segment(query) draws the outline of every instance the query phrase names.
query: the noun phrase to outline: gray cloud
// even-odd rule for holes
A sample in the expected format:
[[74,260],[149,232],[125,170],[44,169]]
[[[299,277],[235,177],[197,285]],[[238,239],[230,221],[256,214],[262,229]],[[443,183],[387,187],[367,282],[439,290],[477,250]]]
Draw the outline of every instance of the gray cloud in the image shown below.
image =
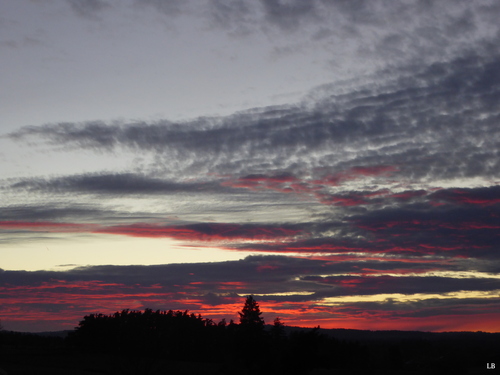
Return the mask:
[[[69,205],[60,203],[59,205],[55,204],[45,205],[3,205],[0,211],[0,221],[20,220],[31,221],[64,220],[72,220],[77,217],[84,220],[103,215],[103,211],[88,204],[82,205]],[[112,215],[109,211],[108,215]]]
[[[290,54],[307,53],[313,51],[313,46],[318,46],[323,50],[322,65],[336,74],[353,70],[349,60],[356,59],[363,68],[354,74],[370,71],[375,67],[393,69],[410,63],[429,64],[459,57],[465,50],[499,50],[496,41],[500,33],[498,23],[491,15],[499,12],[498,4],[488,0],[481,0],[472,2],[447,0],[439,1],[394,1],[389,4],[379,0],[372,1],[314,0],[305,1],[295,0],[273,0],[249,2],[212,0],[206,2],[171,0],[132,0],[134,11],[151,8],[170,22],[173,18],[200,19],[213,31],[222,31],[237,37],[265,37],[271,44],[267,58],[275,58],[278,51],[286,51]],[[111,5],[103,0],[68,0],[76,13],[86,17],[94,17]],[[290,46],[289,33],[294,35],[294,44]]]
[[83,17],[88,17],[93,18],[97,16],[101,11],[106,9],[110,7],[110,5],[107,1],[103,0],[68,0],[71,7],[76,14]]
[[437,277],[413,277],[409,276],[405,277],[381,276],[371,277],[342,276],[340,277],[306,277],[302,280],[322,284],[326,284],[332,286],[331,290],[324,291],[318,294],[324,297],[355,295],[386,294],[404,294],[408,295],[421,293],[432,294],[441,294],[466,290],[479,291],[488,291],[500,289],[500,280],[492,278],[476,279],[468,279]]
[[315,2],[305,2],[298,0],[296,0],[285,2],[278,0],[271,0],[269,1],[261,1],[261,4],[264,10],[265,16],[265,20],[270,23],[277,26],[282,29],[287,31],[298,28],[301,21],[310,17],[314,20]]
[[208,191],[214,193],[226,191],[231,189],[222,187],[218,183],[212,182],[199,182],[185,183],[159,179],[138,174],[128,173],[120,174],[89,174],[69,176],[50,179],[39,178],[25,179],[14,183],[7,187],[8,189],[34,191],[42,191],[50,193],[60,193],[71,192],[91,194],[134,195],[185,193],[200,193]]
[[53,124],[25,128],[9,135],[13,139],[37,138],[45,139],[55,145],[63,144],[101,150],[111,150],[120,146],[156,154],[155,167],[174,175],[180,172],[193,176],[202,172],[241,174],[261,173],[270,169],[285,170],[299,174],[318,168],[328,167],[334,170],[344,170],[357,165],[392,165],[399,168],[398,177],[416,181],[423,180],[474,177],[498,178],[499,165],[500,137],[497,122],[500,115],[500,77],[498,73],[500,64],[498,56],[482,57],[477,55],[462,58],[448,63],[439,63],[415,72],[402,74],[382,87],[369,85],[345,94],[330,94],[310,105],[305,103],[297,105],[257,109],[221,118],[203,118],[182,123],[159,122],[111,125],[100,122],[77,124]]
[[[79,192],[108,196],[132,195],[147,196],[179,193],[217,195],[224,198],[216,207],[193,203],[188,209],[210,216],[217,222],[228,222],[227,214],[247,212],[254,222],[288,222],[295,228],[303,229],[308,237],[289,243],[233,243],[231,249],[283,253],[374,253],[400,257],[431,257],[484,259],[494,262],[498,259],[498,203],[498,188],[493,181],[500,177],[500,133],[497,125],[500,115],[500,57],[469,55],[447,63],[437,63],[414,72],[402,70],[392,78],[384,78],[354,89],[347,83],[342,94],[339,88],[324,86],[311,93],[311,97],[296,105],[252,109],[226,117],[202,118],[179,123],[165,121],[133,123],[119,125],[97,122],[78,124],[54,124],[24,128],[9,136],[18,140],[45,140],[54,145],[106,151],[123,148],[135,153],[151,153],[155,158],[149,174],[87,174],[44,179],[21,179],[8,186],[28,193],[43,191],[54,194]],[[492,181],[491,186],[471,189],[447,189],[431,192],[421,188],[448,179],[476,178]],[[417,184],[418,190],[395,191],[394,184]],[[310,212],[291,215],[300,206],[297,198],[304,199]],[[193,214],[186,209],[168,213],[181,216],[180,221]],[[268,212],[271,207],[275,215],[280,207],[289,213],[276,219]],[[158,213],[144,213],[144,218],[135,222],[151,222]],[[255,216],[260,204],[266,216]],[[30,213],[11,216],[26,220]],[[195,219],[196,225],[205,225],[199,215]],[[101,223],[103,215],[97,212],[94,219]],[[127,224],[134,224],[134,217],[127,217]]]
[[350,303],[337,307],[337,312],[351,316],[362,316],[366,314],[376,317],[383,315],[391,317],[393,319],[401,319],[406,317],[415,318],[427,318],[425,322],[422,322],[419,330],[426,331],[435,331],[437,326],[444,324],[442,322],[436,323],[440,316],[469,316],[473,310],[478,316],[491,314],[500,307],[498,299],[492,298],[488,299],[478,298],[463,298],[457,299],[451,298],[449,299],[429,299],[405,304],[390,299],[380,302],[366,302]]
[[[297,52],[309,48],[311,43],[320,43],[323,50],[331,55],[331,69],[338,71],[349,64],[349,60],[355,58],[361,61],[369,61],[365,68],[369,69],[374,66],[393,68],[410,62],[429,63],[446,60],[460,55],[463,50],[476,49],[478,45],[487,41],[493,45],[499,31],[498,25],[491,17],[492,12],[498,11],[498,6],[490,1],[468,2],[444,1],[399,1],[388,3],[381,1],[351,1],[313,0],[305,2],[296,0],[271,0],[251,3],[244,8],[240,6],[228,7],[215,0],[209,4],[209,14],[224,14],[224,21],[219,24],[232,34],[245,35],[253,33],[262,33],[273,38],[276,51],[288,47],[283,36],[293,33]],[[244,33],[235,33],[234,24],[244,24]]]
[[228,31],[230,35],[235,35],[239,36],[251,34],[254,30],[256,14],[252,4],[243,0],[237,0],[229,2],[222,0],[210,0],[209,3],[208,10],[204,13],[209,15],[209,23],[212,28],[222,28]]
[[[144,266],[93,266],[76,268],[72,270],[63,272],[43,271],[2,271],[4,283],[12,285],[30,285],[48,281],[52,278],[74,281],[84,281],[99,280],[104,282],[121,283],[128,285],[133,285],[137,283],[147,286],[153,285],[158,283],[164,286],[185,285],[191,282],[202,282],[213,283],[215,288],[218,282],[241,282],[258,283],[265,280],[272,283],[282,282],[294,275],[300,274],[304,267],[319,269],[322,263],[318,261],[299,260],[283,257],[256,257],[247,257],[245,260],[213,263],[176,264]],[[281,272],[258,272],[257,268],[270,263],[279,268]]]
[[496,186],[487,188],[463,189],[443,189],[436,192],[408,191],[396,195],[388,191],[371,193],[355,192],[332,198],[339,206],[334,205],[337,221],[327,220],[302,226],[311,236],[286,243],[235,244],[236,249],[287,254],[313,254],[327,256],[332,253],[339,254],[375,254],[407,258],[433,258],[441,268],[440,259],[467,259],[488,261],[490,265],[480,264],[465,266],[474,269],[497,269],[500,220],[500,208]]
[[142,7],[147,6],[152,7],[164,15],[171,17],[180,15],[183,11],[184,6],[187,1],[177,0],[134,0],[135,5],[138,7]]
[[432,253],[436,254],[460,255],[475,258],[498,259],[498,243],[499,239],[498,230],[500,228],[499,211],[500,206],[498,204],[488,207],[483,207],[474,205],[457,207],[442,206],[430,208],[416,207],[396,207],[374,210],[363,215],[354,215],[351,219],[356,227],[364,230],[363,235],[372,240],[384,238],[389,240],[383,247],[394,246],[394,248],[407,249],[421,254]]
[[[242,283],[241,293],[260,293],[299,292],[304,291],[321,292],[325,295],[345,295],[348,289],[340,289],[342,280],[350,279],[346,276],[319,277],[325,274],[341,274],[360,271],[358,262],[335,263],[323,260],[315,260],[277,256],[251,256],[242,260],[221,262],[140,266],[96,266],[80,267],[67,271],[1,271],[3,285],[38,285],[51,280],[65,280],[69,282],[98,280],[103,283],[116,283],[128,286],[139,285],[144,286],[159,285],[181,291],[183,286],[200,285],[194,294],[214,293],[221,294],[225,293],[221,283],[234,282]],[[441,288],[447,291],[463,289],[469,280],[469,290],[472,286],[485,290],[495,289],[496,284],[487,285],[487,279],[472,280],[467,279],[450,279],[440,287],[434,278],[398,278],[403,284],[398,286],[387,277],[357,277],[368,285],[370,281],[377,280],[385,285],[383,292],[399,293],[399,290],[411,290],[415,293],[421,292],[436,291]],[[413,263],[401,262],[367,261],[363,267],[386,272],[403,268],[407,270],[428,270],[432,265],[417,262]],[[376,294],[381,292],[377,289],[364,288],[364,283],[358,290],[360,294]],[[310,296],[305,298],[318,298],[318,296]]]

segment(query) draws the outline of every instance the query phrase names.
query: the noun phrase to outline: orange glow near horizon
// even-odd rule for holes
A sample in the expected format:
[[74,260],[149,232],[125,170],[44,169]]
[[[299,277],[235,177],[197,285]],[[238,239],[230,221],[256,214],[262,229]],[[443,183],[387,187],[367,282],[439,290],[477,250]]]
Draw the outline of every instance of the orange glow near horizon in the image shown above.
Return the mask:
[[[170,292],[159,286],[129,286],[117,284],[93,282],[79,283],[67,283],[55,281],[36,286],[0,288],[4,295],[2,317],[6,330],[12,324],[28,323],[33,326],[40,325],[38,330],[43,331],[43,321],[54,327],[76,327],[84,315],[95,313],[111,314],[124,309],[141,310],[148,308],[155,310],[186,310],[219,321],[223,319],[238,321],[238,312],[243,307],[244,298],[230,295],[216,297],[218,302],[211,304],[202,296],[190,295],[181,289],[176,292]],[[260,300],[256,297],[267,324],[271,324],[276,317],[280,317],[286,326],[335,328],[367,330],[442,331],[471,331],[500,332],[500,315],[494,307],[486,304],[475,307],[458,306],[444,313],[427,316],[425,310],[422,310],[423,316],[407,316],[395,310],[371,310],[367,306],[361,310],[346,301],[335,306],[330,306],[309,301],[296,302],[267,299]],[[47,303],[53,307],[46,309]]]
[[305,327],[312,328],[319,325],[321,328],[332,329],[381,330],[418,331],[441,332],[483,331],[484,332],[496,333],[500,332],[500,313],[487,313],[489,314],[470,315],[466,316],[462,315],[444,315],[430,318],[426,317],[410,318],[385,319],[373,317],[365,318],[339,318],[335,319],[327,318],[283,318],[284,324],[291,326]]

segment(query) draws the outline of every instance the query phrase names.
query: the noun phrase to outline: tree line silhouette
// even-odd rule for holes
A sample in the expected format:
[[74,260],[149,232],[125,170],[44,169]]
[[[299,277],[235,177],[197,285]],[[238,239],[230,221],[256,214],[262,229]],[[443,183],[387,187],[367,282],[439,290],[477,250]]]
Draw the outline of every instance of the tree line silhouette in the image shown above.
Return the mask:
[[263,374],[272,373],[303,374],[309,369],[319,367],[325,368],[362,366],[365,352],[359,344],[340,342],[331,337],[319,333],[319,327],[310,330],[287,333],[284,325],[278,317],[271,327],[266,327],[259,305],[252,296],[248,296],[242,309],[239,313],[239,324],[223,319],[217,323],[211,320],[187,311],[165,311],[146,309],[142,311],[123,310],[110,315],[96,314],[85,316],[76,329],[68,336],[68,343],[83,350],[99,353],[106,353],[127,357],[134,356],[194,362],[223,363]]
[[239,314],[239,321],[215,321],[187,311],[123,310],[110,315],[92,314],[85,316],[78,326],[66,336],[63,332],[32,334],[0,330],[0,366],[10,374],[47,373],[116,374],[120,375],[199,374],[215,375],[230,374],[387,374],[456,374],[478,373],[486,368],[486,363],[500,363],[500,333],[468,332],[438,333],[391,331],[323,330],[318,327],[311,329],[285,326],[278,317],[272,324],[266,326],[258,304],[252,296],[248,296]]

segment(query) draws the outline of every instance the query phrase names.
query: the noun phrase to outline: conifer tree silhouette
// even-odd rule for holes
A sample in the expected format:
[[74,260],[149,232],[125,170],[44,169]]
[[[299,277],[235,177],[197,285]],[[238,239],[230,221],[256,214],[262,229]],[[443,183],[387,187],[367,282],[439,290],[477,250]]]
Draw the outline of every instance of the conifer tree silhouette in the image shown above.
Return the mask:
[[271,329],[271,335],[274,340],[280,340],[285,337],[285,332],[284,325],[279,317],[276,317],[274,321],[273,326]]
[[263,329],[264,325],[264,319],[259,315],[263,314],[261,313],[259,305],[253,297],[252,295],[248,295],[246,299],[244,306],[241,312],[239,312],[240,320],[240,326],[247,328],[258,329]]

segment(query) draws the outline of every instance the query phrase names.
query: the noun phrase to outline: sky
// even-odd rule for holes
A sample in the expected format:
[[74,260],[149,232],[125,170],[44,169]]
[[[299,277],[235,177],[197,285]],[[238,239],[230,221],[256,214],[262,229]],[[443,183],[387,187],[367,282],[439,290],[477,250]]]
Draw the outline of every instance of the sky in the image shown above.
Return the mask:
[[216,320],[236,319],[247,295],[254,295],[268,324],[279,316],[285,324],[305,327],[439,331],[500,331],[500,55],[499,2],[495,0],[459,1],[453,0],[253,0],[0,0],[0,319],[5,329],[21,331],[72,330],[85,315],[143,308],[191,311]]

